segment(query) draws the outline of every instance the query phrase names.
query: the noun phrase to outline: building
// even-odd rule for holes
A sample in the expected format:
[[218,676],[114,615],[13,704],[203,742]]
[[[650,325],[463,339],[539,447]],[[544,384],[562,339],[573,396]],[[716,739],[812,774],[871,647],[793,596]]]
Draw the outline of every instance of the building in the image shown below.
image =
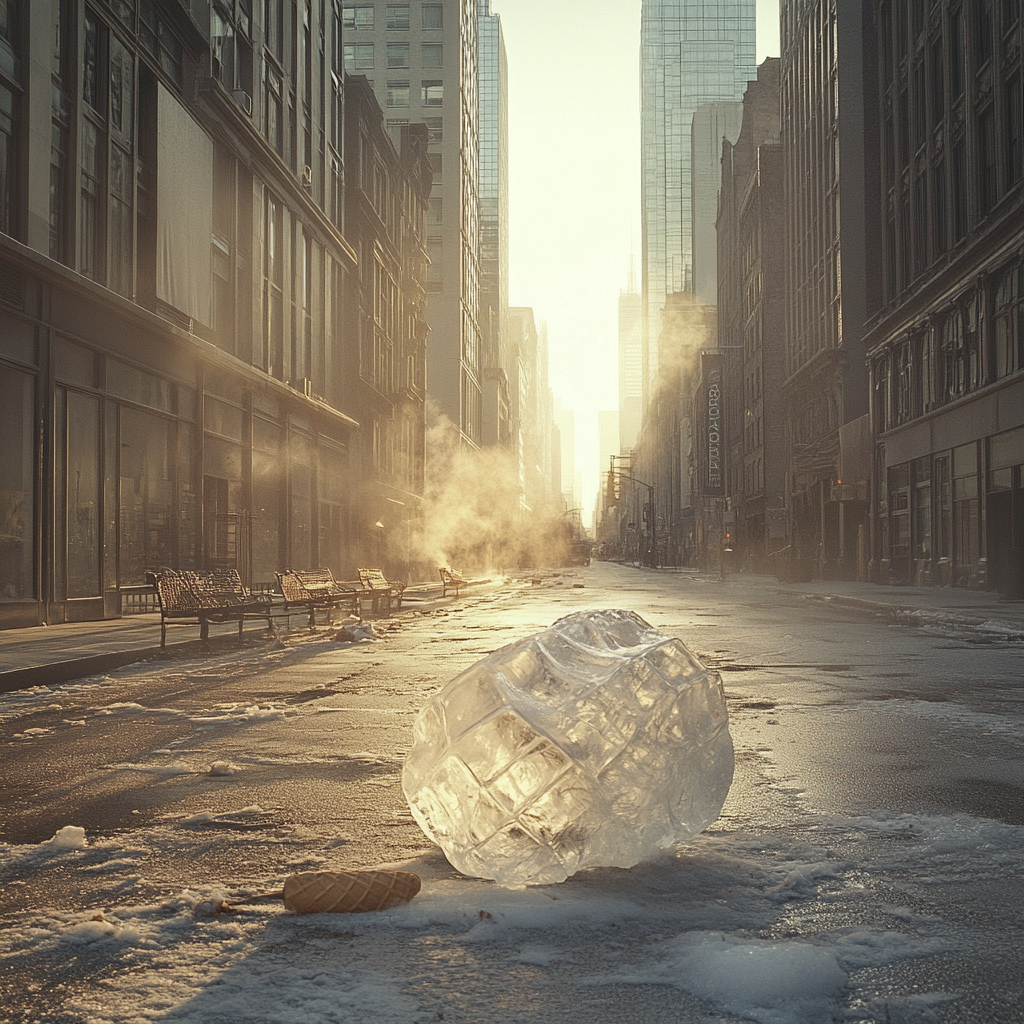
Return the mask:
[[345,76],[345,149],[350,165],[345,191],[346,238],[360,256],[357,271],[349,275],[344,314],[345,407],[361,426],[353,437],[351,459],[352,477],[349,576],[361,565],[378,565],[399,576],[410,573],[408,544],[403,543],[424,494],[425,446],[425,373],[428,327],[425,317],[426,215],[432,184],[427,127],[421,123],[402,127],[398,150],[384,128],[384,116],[365,77]]
[[477,32],[479,0],[446,0],[434,3],[357,2],[342,6],[344,34],[343,53],[345,70],[369,78],[396,144],[402,127],[421,122],[428,126],[434,183],[428,214],[427,320],[431,331],[427,357],[427,393],[439,412],[459,428],[464,442],[479,445],[483,438],[483,358],[480,319],[480,159]]
[[643,316],[641,295],[636,291],[635,278],[631,259],[629,283],[627,291],[620,291],[618,305],[618,374],[619,396],[619,437],[617,452],[627,453],[634,445],[639,434],[643,415]]
[[717,272],[718,266],[716,225],[718,214],[718,201],[722,178],[722,151],[724,142],[735,143],[740,130],[744,106],[739,102],[703,104],[694,111],[691,128],[691,251],[692,266],[691,289],[700,304],[717,305]]
[[699,385],[702,354],[715,346],[717,339],[717,307],[698,303],[692,293],[681,292],[669,296],[664,309],[659,340],[661,360],[654,390],[645,415],[642,431],[631,456],[633,515],[642,563],[662,565],[694,565],[702,522],[717,518],[717,497],[706,497],[697,480],[695,424],[693,418],[693,394]]
[[782,395],[786,375],[785,308],[785,215],[780,134],[779,58],[769,58],[759,66],[757,79],[749,84],[742,103],[742,128],[734,144],[723,142],[718,223],[718,344],[721,399],[722,451],[725,455],[723,519],[728,518],[735,561],[762,571],[770,566],[768,556],[788,543],[788,517],[785,506],[788,448],[785,441],[787,423]]
[[582,496],[575,486],[576,469],[575,456],[575,415],[572,410],[563,408],[561,400],[553,399],[553,422],[558,432],[558,443],[553,445],[552,457],[558,456],[559,472],[554,482],[553,492],[558,497],[563,508],[569,510],[581,507]]
[[898,583],[988,587],[1016,597],[1024,595],[1024,269],[1024,138],[1021,55],[1024,10],[1019,2],[936,3],[928,5],[892,0],[875,6],[879,58],[877,68],[881,199],[875,211],[884,227],[881,252],[883,306],[869,323],[865,339],[870,361],[871,424],[873,437],[871,571],[876,579]]
[[343,233],[341,10],[306,2],[285,18],[285,4],[126,1],[88,6],[80,0],[2,0],[0,13],[0,467],[0,625],[11,626],[119,616],[123,595],[144,582],[149,568],[234,565],[253,584],[271,583],[276,569],[325,565],[342,574],[346,566],[351,446],[358,423],[344,411],[347,398],[342,332],[345,281],[358,259]]
[[658,370],[661,311],[669,294],[693,291],[691,175],[691,124],[694,111],[705,103],[740,100],[747,81],[755,76],[755,0],[732,0],[728,3],[694,0],[643,0],[641,13],[641,187],[643,358],[644,405],[645,409]]
[[490,0],[478,0],[478,30],[480,205],[480,327],[482,350],[483,396],[482,444],[510,451],[512,445],[507,333],[509,269],[508,144],[508,83],[507,62],[499,16],[490,13]]
[[599,485],[594,504],[593,531],[596,540],[606,539],[601,527],[609,510],[607,502],[607,477],[613,456],[620,454],[619,412],[615,410],[597,412]]
[[857,573],[858,538],[867,525],[867,367],[864,342],[865,323],[879,306],[877,195],[878,104],[875,98],[873,5],[867,1],[836,4],[828,0],[783,0],[781,7],[781,81],[786,240],[786,315],[787,359],[784,398],[788,412],[789,468],[785,503],[790,512],[790,553],[800,574],[848,575]]

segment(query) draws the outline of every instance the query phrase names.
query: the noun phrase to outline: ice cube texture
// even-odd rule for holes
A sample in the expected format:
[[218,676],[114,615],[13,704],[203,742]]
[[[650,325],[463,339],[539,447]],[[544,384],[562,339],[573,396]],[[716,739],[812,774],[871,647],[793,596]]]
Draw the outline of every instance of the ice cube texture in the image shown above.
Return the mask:
[[403,769],[403,789],[415,819],[459,871],[510,886],[559,882],[585,867],[629,867],[705,829],[717,819],[732,781],[734,761],[723,690],[719,676],[705,668],[680,640],[663,635],[630,610],[582,611],[556,621],[550,628],[497,650],[452,680],[423,707],[415,722],[413,744]]

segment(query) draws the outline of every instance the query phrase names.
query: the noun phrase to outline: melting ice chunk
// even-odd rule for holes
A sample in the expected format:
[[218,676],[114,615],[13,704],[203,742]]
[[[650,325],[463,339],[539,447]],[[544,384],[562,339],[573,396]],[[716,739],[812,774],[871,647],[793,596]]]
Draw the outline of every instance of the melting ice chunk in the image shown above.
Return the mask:
[[628,867],[703,830],[718,817],[732,780],[734,760],[721,681],[678,640],[664,636],[631,611],[584,611],[565,617],[546,630],[494,652],[451,681],[421,711],[414,725],[414,741],[403,770],[403,788],[414,818],[459,871],[511,886],[559,882],[586,866]]

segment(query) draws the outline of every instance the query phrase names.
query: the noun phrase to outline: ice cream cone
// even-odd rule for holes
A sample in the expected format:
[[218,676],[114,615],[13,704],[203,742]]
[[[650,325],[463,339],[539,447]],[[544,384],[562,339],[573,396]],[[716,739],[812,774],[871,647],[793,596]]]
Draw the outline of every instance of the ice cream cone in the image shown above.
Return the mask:
[[381,910],[409,901],[419,892],[421,884],[419,876],[410,871],[334,871],[302,872],[291,875],[284,881],[284,903],[286,908],[298,914],[357,912]]

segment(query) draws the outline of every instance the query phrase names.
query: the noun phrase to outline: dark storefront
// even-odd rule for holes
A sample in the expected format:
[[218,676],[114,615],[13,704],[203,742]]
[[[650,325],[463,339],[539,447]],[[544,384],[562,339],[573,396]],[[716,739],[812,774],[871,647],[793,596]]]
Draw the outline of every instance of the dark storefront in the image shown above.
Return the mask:
[[[280,568],[328,565],[340,576],[350,575],[345,505],[351,419],[236,363],[214,351],[200,353],[197,340],[143,313],[124,320],[26,275],[19,292],[0,315],[0,548],[0,628],[118,617],[126,596],[145,584],[148,569],[235,566],[249,585],[271,584]],[[27,316],[28,299],[47,296],[51,318]],[[53,322],[78,319],[83,337],[56,327]],[[150,365],[140,365],[140,355],[151,356]]]

